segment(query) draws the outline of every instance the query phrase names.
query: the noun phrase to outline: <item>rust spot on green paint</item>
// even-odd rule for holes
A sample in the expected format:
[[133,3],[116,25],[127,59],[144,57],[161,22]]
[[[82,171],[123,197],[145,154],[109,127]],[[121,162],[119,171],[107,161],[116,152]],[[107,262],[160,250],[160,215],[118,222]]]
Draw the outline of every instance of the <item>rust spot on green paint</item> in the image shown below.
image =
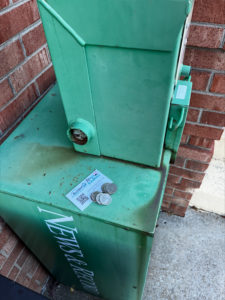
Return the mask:
[[[66,165],[73,164],[77,161],[77,157],[78,157],[72,148],[68,147],[52,146],[43,145],[35,143],[28,145],[30,146],[23,150],[23,155],[24,159],[20,161],[19,169],[17,170],[21,177],[34,176],[38,174],[45,176],[43,172],[43,168],[44,170],[48,169],[49,171],[48,173],[54,170],[58,170],[59,166],[61,168]],[[15,178],[15,174],[11,174]]]

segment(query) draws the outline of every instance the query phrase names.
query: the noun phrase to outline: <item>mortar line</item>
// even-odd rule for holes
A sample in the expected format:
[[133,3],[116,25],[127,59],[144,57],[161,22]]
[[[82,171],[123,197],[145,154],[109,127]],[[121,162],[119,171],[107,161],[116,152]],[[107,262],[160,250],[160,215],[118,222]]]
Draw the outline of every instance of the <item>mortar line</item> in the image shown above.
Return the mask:
[[1,82],[9,76],[15,71],[22,66],[34,56],[39,52],[43,50],[43,49],[47,47],[47,43],[46,43],[43,45],[35,51],[30,55],[24,58],[24,60],[17,65],[6,74],[5,74],[1,77],[0,78],[0,82]]
[[15,97],[17,93],[16,92],[11,81],[10,77],[9,77],[5,80],[8,80],[8,82],[11,88],[14,95]]
[[0,108],[0,112],[4,110],[9,105],[18,97],[33,83],[34,83],[37,78],[38,78],[44,73],[51,67],[52,67],[52,63],[51,63],[46,67],[37,75],[22,88],[17,94],[4,105]]
[[219,28],[225,28],[225,25],[223,24],[212,23],[202,22],[191,22],[191,25],[195,25],[208,27]]
[[192,71],[193,70],[204,72],[213,72],[223,74],[225,74],[225,70],[220,70],[212,69],[204,68],[192,67]]
[[14,9],[15,8],[16,8],[30,1],[31,0],[21,0],[21,1],[13,3],[12,1],[12,5],[10,0],[10,5],[1,9],[0,14],[0,16]]
[[203,110],[201,108],[198,116],[197,123],[201,123],[200,122],[202,115]]
[[29,32],[33,29],[40,25],[41,24],[42,24],[41,20],[39,19],[22,30],[14,35],[15,36],[11,37],[6,41],[1,44],[0,45],[0,51],[4,49],[3,48],[7,47],[9,45],[19,39],[19,35],[21,34],[22,36]]
[[220,97],[225,98],[225,94],[214,93],[206,91],[194,90],[191,91],[197,94],[205,95],[212,96],[216,96]]
[[224,28],[223,36],[221,40],[220,47],[220,48],[224,48],[223,47],[225,43],[225,30]]
[[224,129],[224,127],[222,126],[218,126],[206,124],[194,122],[188,121],[187,120],[186,124],[199,125],[210,128],[220,129]]

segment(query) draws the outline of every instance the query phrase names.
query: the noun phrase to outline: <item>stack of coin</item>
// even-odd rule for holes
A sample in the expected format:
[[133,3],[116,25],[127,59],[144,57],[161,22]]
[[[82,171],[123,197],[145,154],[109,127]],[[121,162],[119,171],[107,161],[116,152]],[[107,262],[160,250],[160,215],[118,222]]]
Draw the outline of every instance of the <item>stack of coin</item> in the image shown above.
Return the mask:
[[90,197],[91,197],[92,201],[97,203],[101,205],[109,205],[112,201],[112,199],[110,195],[114,194],[117,190],[117,186],[113,183],[106,183],[101,186],[102,192],[96,191],[92,193]]

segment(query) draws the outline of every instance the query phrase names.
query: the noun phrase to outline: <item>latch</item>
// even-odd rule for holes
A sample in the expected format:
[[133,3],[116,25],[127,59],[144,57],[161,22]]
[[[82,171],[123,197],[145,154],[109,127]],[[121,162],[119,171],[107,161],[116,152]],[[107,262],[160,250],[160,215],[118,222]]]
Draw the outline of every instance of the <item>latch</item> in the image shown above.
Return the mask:
[[168,121],[166,134],[165,141],[165,148],[172,150],[172,155],[171,160],[174,161],[176,156],[182,135],[185,123],[191,96],[192,85],[190,73],[190,68],[187,66],[183,66],[186,68],[182,68],[181,75],[186,77],[184,80],[178,80],[171,103]]

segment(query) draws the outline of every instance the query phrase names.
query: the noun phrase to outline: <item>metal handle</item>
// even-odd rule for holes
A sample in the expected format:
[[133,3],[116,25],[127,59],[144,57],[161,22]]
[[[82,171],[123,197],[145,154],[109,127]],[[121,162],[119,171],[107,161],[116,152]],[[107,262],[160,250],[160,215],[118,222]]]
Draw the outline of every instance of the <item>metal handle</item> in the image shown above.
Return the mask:
[[185,109],[186,108],[182,107],[181,110],[180,118],[179,119],[176,123],[174,127],[173,128],[173,124],[174,118],[172,117],[170,118],[168,128],[169,130],[174,131],[178,129],[181,125],[183,121],[184,117]]

